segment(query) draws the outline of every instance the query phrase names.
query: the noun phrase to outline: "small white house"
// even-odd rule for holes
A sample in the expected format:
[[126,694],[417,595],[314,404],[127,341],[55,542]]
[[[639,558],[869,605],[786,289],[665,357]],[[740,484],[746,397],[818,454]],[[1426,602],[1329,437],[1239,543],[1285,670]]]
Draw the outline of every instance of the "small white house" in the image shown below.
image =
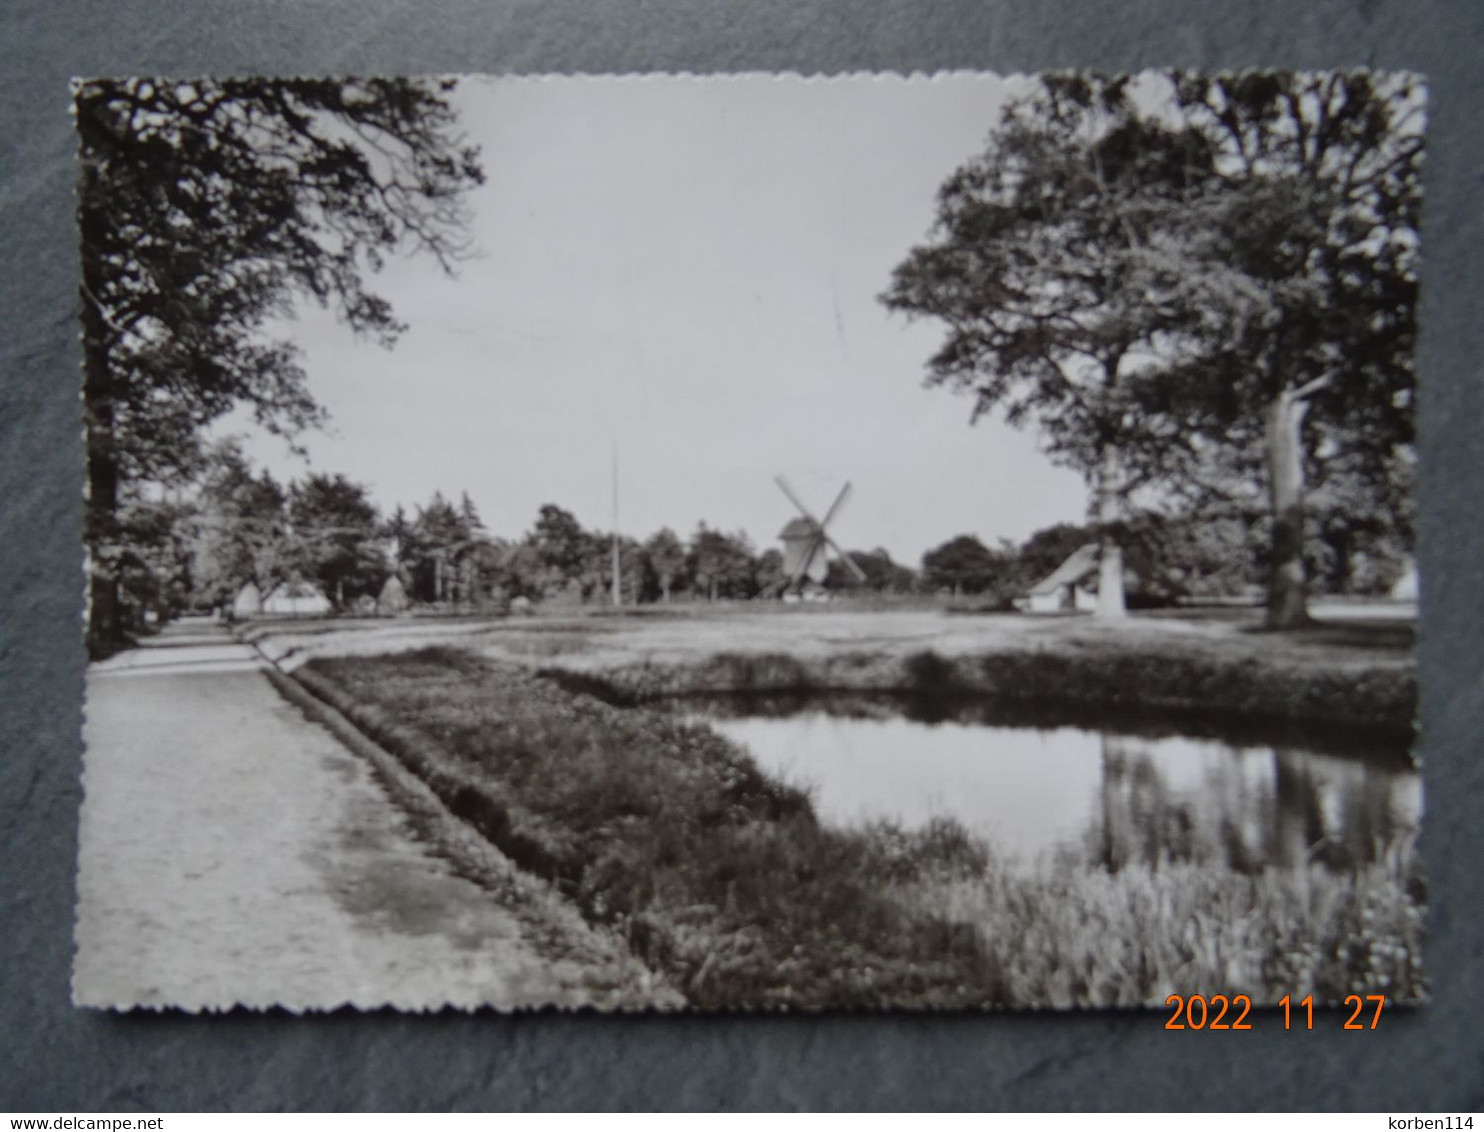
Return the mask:
[[259,615],[262,611],[262,594],[254,582],[249,581],[241,587],[231,602],[230,611],[234,618],[243,619]]
[[329,614],[332,609],[331,603],[318,588],[303,580],[291,580],[273,588],[262,600],[262,614],[274,616],[315,616]]
[[1419,595],[1418,570],[1414,560],[1408,559],[1405,569],[1393,585],[1388,596],[1394,601],[1411,602],[1417,602]]
[[1087,588],[1087,582],[1095,578],[1098,571],[1100,553],[1098,543],[1088,543],[1078,548],[1057,569],[1029,588],[1021,603],[1025,613],[1044,614],[1076,611],[1083,612],[1096,610],[1097,603],[1096,594]]

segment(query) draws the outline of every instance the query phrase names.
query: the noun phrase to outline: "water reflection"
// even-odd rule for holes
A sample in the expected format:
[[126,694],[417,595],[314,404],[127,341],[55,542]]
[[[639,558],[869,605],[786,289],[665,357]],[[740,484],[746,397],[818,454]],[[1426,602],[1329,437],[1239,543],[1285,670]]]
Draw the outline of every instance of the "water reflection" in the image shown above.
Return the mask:
[[1312,860],[1343,870],[1379,860],[1394,846],[1415,834],[1421,815],[1421,785],[1417,773],[1292,747],[1246,747],[1178,738],[1153,740],[1099,734],[1100,755],[1099,810],[1088,831],[1088,843],[1102,863],[1115,870],[1126,864],[1175,860],[1224,865],[1250,872],[1268,866],[1293,867]]
[[1029,856],[1072,847],[1112,870],[1133,863],[1192,861],[1248,871],[1317,861],[1341,870],[1377,860],[1417,831],[1421,809],[1421,778],[1399,757],[1362,759],[1284,743],[1253,744],[1203,736],[1134,734],[1080,727],[1012,726],[939,710],[937,722],[909,718],[891,701],[856,702],[849,706],[795,703],[782,712],[775,702],[756,715],[736,701],[692,705],[711,725],[749,749],[767,771],[811,788],[821,818],[839,825],[880,818],[915,827],[936,816],[953,816],[1005,855]]

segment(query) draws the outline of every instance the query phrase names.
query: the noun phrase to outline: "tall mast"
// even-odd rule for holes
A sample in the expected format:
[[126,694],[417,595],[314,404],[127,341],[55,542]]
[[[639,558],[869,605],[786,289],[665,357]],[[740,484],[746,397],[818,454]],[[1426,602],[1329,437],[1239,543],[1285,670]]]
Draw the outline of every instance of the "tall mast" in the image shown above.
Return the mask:
[[620,553],[618,523],[618,468],[616,448],[616,441],[612,447],[612,604],[617,607],[622,605],[622,597],[620,575]]

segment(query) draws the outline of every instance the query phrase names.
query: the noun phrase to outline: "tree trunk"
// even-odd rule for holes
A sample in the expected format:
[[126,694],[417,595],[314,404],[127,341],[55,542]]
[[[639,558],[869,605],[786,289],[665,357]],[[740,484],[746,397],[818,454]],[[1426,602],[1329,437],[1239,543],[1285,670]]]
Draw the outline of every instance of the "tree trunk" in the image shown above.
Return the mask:
[[115,450],[114,417],[109,370],[103,344],[107,330],[96,304],[84,295],[83,314],[85,352],[85,404],[87,471],[86,535],[88,554],[88,647],[93,656],[103,655],[127,642],[116,564],[117,548],[120,471]]
[[1127,616],[1124,586],[1123,551],[1113,527],[1121,517],[1120,502],[1116,488],[1117,478],[1116,453],[1110,445],[1104,448],[1096,488],[1096,504],[1099,523],[1101,527],[1100,542],[1097,617],[1116,619]]
[[1273,525],[1272,546],[1265,624],[1274,629],[1297,628],[1308,623],[1306,578],[1303,558],[1304,540],[1303,494],[1304,476],[1301,430],[1309,403],[1286,388],[1270,405],[1265,434]]
[[1329,566],[1327,581],[1328,592],[1335,594],[1348,594],[1352,592],[1353,553],[1353,539],[1348,531],[1342,531],[1326,540],[1334,558]]
[[[87,643],[91,655],[102,656],[126,643],[117,562],[118,509],[120,493],[120,470],[116,448],[112,379],[108,359],[109,327],[97,302],[99,292],[98,265],[85,252],[82,265],[83,281],[81,309],[84,355],[84,406],[87,466],[85,537],[87,553]],[[81,203],[98,199],[97,164],[83,160],[78,198]],[[79,116],[78,128],[86,149],[98,125],[88,116]],[[78,213],[85,246],[97,216],[81,207]]]
[[127,641],[122,622],[119,582],[116,576],[94,557],[90,560],[88,575],[88,622],[87,641],[90,655],[99,659]]

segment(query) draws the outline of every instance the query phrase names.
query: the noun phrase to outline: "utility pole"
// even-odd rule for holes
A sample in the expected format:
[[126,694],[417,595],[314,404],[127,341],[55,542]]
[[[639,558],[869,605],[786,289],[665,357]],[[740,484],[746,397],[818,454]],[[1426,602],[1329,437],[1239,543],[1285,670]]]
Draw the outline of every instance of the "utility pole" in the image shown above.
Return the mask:
[[612,602],[615,607],[622,606],[622,597],[620,571],[621,564],[618,527],[618,467],[616,449],[616,441],[612,449]]

